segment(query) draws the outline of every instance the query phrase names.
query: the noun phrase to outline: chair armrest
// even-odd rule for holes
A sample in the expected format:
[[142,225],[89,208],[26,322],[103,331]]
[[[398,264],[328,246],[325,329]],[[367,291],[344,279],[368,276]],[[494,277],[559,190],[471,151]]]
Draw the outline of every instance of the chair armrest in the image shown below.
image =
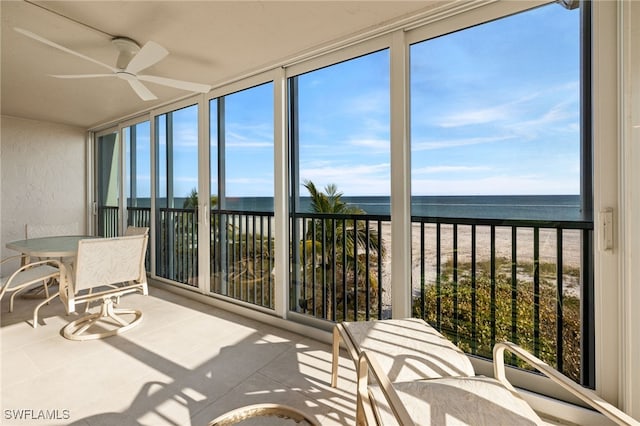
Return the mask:
[[[64,270],[64,266],[59,261],[52,259],[46,259],[48,260],[43,260],[29,263],[22,266],[12,273],[6,281],[7,284],[11,282],[14,278],[14,277],[18,275],[22,272],[26,270],[40,265],[49,264],[57,268],[62,272]],[[15,257],[19,257],[22,255],[14,256]],[[8,258],[4,260],[11,259]]]
[[364,418],[357,419],[359,425],[366,418],[366,424],[378,424],[369,393],[368,386],[368,372],[371,371],[373,377],[378,384],[394,415],[399,424],[408,426],[414,423],[405,407],[389,379],[377,361],[365,351],[362,351],[358,357],[357,374],[357,409],[362,409]]
[[546,376],[554,382],[617,424],[622,425],[640,426],[640,423],[605,400],[589,389],[583,387],[576,383],[521,347],[511,342],[502,342],[496,344],[493,349],[494,375],[496,379],[513,392],[517,392],[506,378],[504,359],[504,352],[508,351],[522,360]]
[[3,264],[9,261],[16,259],[23,258],[27,257],[27,256],[23,254],[18,254],[20,255],[15,255],[7,257],[1,260],[0,259],[0,264]]

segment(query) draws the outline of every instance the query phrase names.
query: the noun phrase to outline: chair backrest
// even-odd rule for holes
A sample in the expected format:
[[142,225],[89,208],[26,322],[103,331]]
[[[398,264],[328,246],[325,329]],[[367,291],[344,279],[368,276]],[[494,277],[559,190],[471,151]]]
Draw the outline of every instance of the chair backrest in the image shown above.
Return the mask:
[[77,222],[71,222],[73,223],[53,224],[25,224],[25,239],[37,238],[53,236],[78,235],[82,235],[83,232],[79,223]]
[[84,239],[79,241],[77,257],[75,267],[74,294],[81,290],[119,283],[128,282],[137,283],[146,282],[145,258],[148,236],[143,235],[112,238]]
[[149,228],[147,227],[140,227],[128,226],[125,231],[124,235],[126,236],[141,235],[148,235],[149,233]]

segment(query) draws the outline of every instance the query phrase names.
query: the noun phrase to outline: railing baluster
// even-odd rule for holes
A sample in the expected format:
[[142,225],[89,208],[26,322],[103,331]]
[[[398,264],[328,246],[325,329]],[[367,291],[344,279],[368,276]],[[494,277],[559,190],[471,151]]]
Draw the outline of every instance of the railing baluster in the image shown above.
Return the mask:
[[556,260],[556,296],[557,300],[556,307],[556,367],[560,372],[564,372],[564,365],[563,361],[564,355],[563,311],[563,295],[564,291],[563,286],[563,230],[559,227],[556,231],[556,245],[557,249]]
[[[368,322],[370,319],[370,310],[371,300],[370,293],[371,289],[370,280],[370,261],[369,263],[370,255],[370,223],[368,219],[365,219],[365,259],[367,260],[365,264],[365,317]],[[358,227],[356,224],[354,232],[356,233],[356,240],[358,235]],[[357,258],[355,263],[358,263]]]
[[490,312],[491,334],[491,347],[495,346],[496,340],[496,230],[495,225],[491,225],[490,235],[491,233],[490,242],[490,262],[491,266],[490,281]]
[[358,251],[356,221],[357,220],[353,219],[351,221],[353,228],[353,252],[353,274],[354,296],[354,320],[357,321],[358,319],[359,308],[358,295],[358,261],[357,263],[358,255]]
[[471,284],[472,288],[471,293],[471,307],[472,311],[471,326],[471,354],[477,354],[477,299],[476,260],[476,225],[472,223],[471,228]]
[[442,329],[441,316],[441,275],[441,224],[437,222],[436,229],[436,324],[438,329]]
[[377,301],[378,305],[377,314],[377,319],[382,319],[382,294],[383,276],[382,271],[383,259],[382,255],[383,251],[382,230],[382,224],[379,219],[377,222],[378,247],[377,254],[377,267],[378,278]]
[[534,325],[534,355],[538,357],[540,356],[540,270],[539,247],[539,228],[534,226],[534,238],[533,242],[534,246],[533,250],[534,260],[534,274],[533,278],[534,282]]
[[[316,291],[317,279],[317,252],[316,248],[317,236],[317,229],[316,231],[317,224],[316,219],[312,219],[312,233],[313,237],[312,254],[312,268],[311,287],[312,311],[313,315],[317,315]],[[324,245],[322,242],[321,246],[321,250],[324,250]]]
[[458,330],[458,324],[460,316],[459,314],[458,297],[458,225],[453,223],[453,230],[452,228],[453,238],[453,269],[452,273],[453,295],[453,331],[452,329],[453,336],[453,340],[456,345],[459,341]]
[[426,263],[425,258],[425,223],[421,221],[420,226],[420,288],[420,307],[421,317],[425,318],[427,314],[426,309],[426,290],[425,286],[426,282],[426,275],[425,267]]
[[346,238],[345,234],[346,230],[346,219],[342,218],[341,223],[342,227],[341,227],[343,235],[341,236],[342,242],[342,283],[343,305],[343,318],[346,322],[348,319],[348,303],[347,280],[347,263],[346,242]]
[[321,226],[321,233],[323,250],[322,251],[322,259],[321,263],[322,267],[321,286],[321,293],[322,301],[321,310],[323,319],[327,318],[328,309],[327,300],[327,270],[326,265],[327,259],[325,258],[327,254],[329,249],[325,245],[327,244],[326,227],[326,220],[323,220],[320,222]]
[[512,255],[511,270],[511,341],[514,343],[518,343],[517,318],[517,301],[518,297],[517,280],[517,227],[513,226],[511,234]]
[[337,234],[336,219],[332,217],[331,222],[331,252],[333,253],[332,260],[331,268],[332,274],[331,278],[332,300],[332,320],[337,322],[337,270],[336,272],[337,266],[336,252],[337,248]]
[[[518,291],[517,287],[518,283],[517,274],[518,259],[517,252],[517,234],[518,228],[514,225],[511,229],[511,307],[511,334],[510,338],[513,343],[518,343],[517,318],[517,301]],[[512,365],[517,359],[515,355],[511,354],[510,357]]]

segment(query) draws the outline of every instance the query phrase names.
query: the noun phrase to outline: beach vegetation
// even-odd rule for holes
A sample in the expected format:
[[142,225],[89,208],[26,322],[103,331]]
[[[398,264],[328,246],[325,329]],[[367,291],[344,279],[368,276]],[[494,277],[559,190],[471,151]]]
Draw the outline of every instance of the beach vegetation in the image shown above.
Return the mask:
[[[342,194],[334,184],[328,184],[323,191],[319,190],[312,181],[306,180],[304,186],[310,194],[312,211],[317,214],[344,215],[348,217],[338,220],[334,217],[325,219],[313,218],[308,220],[303,241],[300,242],[300,260],[304,273],[304,282],[311,286],[318,285],[323,287],[319,290],[310,289],[305,294],[316,295],[315,300],[305,300],[301,302],[308,309],[315,307],[314,316],[338,321],[346,319],[344,313],[351,311],[351,315],[367,317],[366,311],[370,305],[375,307],[379,291],[379,286],[377,273],[379,260],[386,256],[384,244],[377,230],[369,226],[365,221],[356,219],[348,216],[367,214],[363,210],[342,200]],[[336,277],[345,277],[339,286],[336,282]],[[335,300],[335,313],[333,306]],[[352,299],[357,298],[357,302]]]
[[[424,319],[437,328],[448,338],[456,343],[465,352],[491,359],[493,346],[496,342],[508,340],[518,344],[577,382],[580,377],[580,301],[578,295],[571,292],[564,292],[560,297],[555,284],[556,263],[541,262],[539,268],[541,272],[537,295],[533,280],[533,263],[523,263],[516,266],[516,282],[513,286],[510,260],[505,258],[495,258],[496,270],[492,277],[489,262],[477,262],[475,278],[471,273],[471,263],[457,263],[457,281],[453,280],[453,262],[444,264],[440,275],[436,281],[425,288],[424,305],[421,306],[421,297],[414,298],[413,315],[420,318],[424,313]],[[563,319],[561,325],[562,359],[558,360],[558,323],[559,313]],[[511,363],[518,367],[527,368],[523,364],[512,358]],[[566,275],[576,275],[576,268],[567,268]]]

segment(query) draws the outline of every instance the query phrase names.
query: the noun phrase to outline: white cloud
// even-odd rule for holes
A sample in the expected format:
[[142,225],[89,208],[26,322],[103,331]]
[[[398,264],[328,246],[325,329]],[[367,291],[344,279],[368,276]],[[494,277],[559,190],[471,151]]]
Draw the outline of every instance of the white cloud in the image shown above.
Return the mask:
[[412,151],[421,151],[445,148],[484,144],[505,141],[515,137],[507,134],[502,136],[494,136],[480,137],[456,139],[446,139],[422,141],[414,141],[412,144]]
[[356,139],[349,142],[352,146],[370,149],[376,152],[389,153],[390,151],[390,141],[387,139],[368,139],[364,138],[362,139]]
[[447,173],[475,172],[482,171],[488,171],[493,170],[489,167],[485,166],[452,166],[443,165],[439,166],[429,166],[415,169],[412,171],[412,175],[432,174]]
[[441,118],[438,123],[440,127],[448,128],[466,126],[474,124],[480,124],[500,121],[504,121],[512,112],[506,104],[499,106],[481,109],[476,109],[464,111],[446,116]]
[[[519,125],[543,125],[573,117],[575,113],[568,108],[576,103],[572,101],[565,101],[566,98],[575,99],[575,92],[578,87],[577,82],[573,81],[535,91],[530,91],[521,97],[485,107],[478,107],[446,114],[436,119],[436,125],[445,128],[459,127],[477,124],[515,122]],[[554,98],[562,99],[548,109],[540,110],[539,100],[543,100],[546,104]],[[483,97],[469,95],[470,99],[483,99]],[[532,120],[524,120],[528,116],[539,116]],[[487,102],[497,102],[493,99],[488,99]]]
[[265,137],[266,136],[261,135],[262,131],[252,132],[245,129],[246,133],[237,131],[227,131],[225,143],[226,147],[241,148],[273,148],[273,132]]
[[390,190],[390,165],[386,163],[371,165],[359,165],[347,164],[337,165],[334,163],[316,163],[314,168],[307,165],[301,166],[301,175],[300,180],[301,184],[306,180],[312,181],[317,187],[322,188],[329,184],[337,184],[338,190],[347,195],[388,195]]

